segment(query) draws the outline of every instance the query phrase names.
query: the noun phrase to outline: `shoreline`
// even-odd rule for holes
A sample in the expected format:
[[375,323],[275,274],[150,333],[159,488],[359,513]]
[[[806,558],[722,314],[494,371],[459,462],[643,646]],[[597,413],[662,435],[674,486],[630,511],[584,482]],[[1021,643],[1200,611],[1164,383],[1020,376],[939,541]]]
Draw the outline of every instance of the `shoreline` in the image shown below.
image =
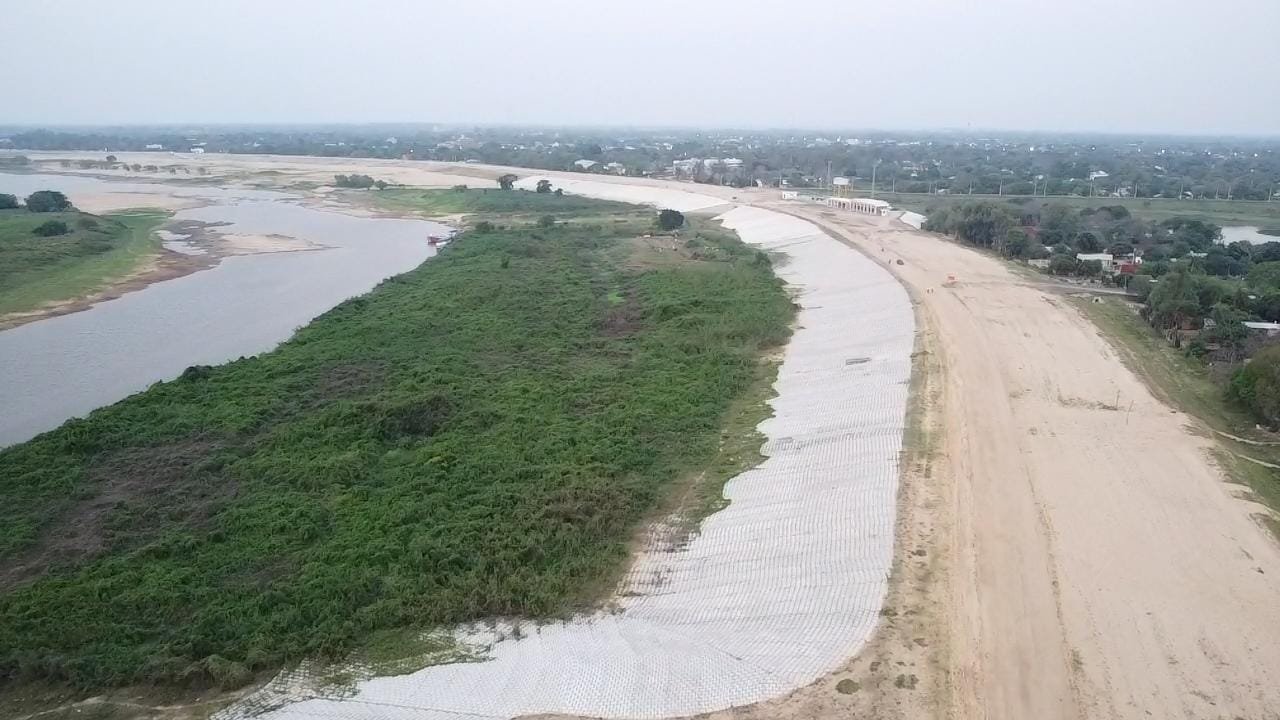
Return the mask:
[[[285,252],[307,252],[329,249],[324,245],[283,235],[267,235],[218,232],[217,228],[229,224],[184,220],[170,219],[149,232],[157,241],[155,248],[140,259],[130,272],[114,278],[104,278],[98,289],[75,297],[46,302],[29,310],[0,314],[0,332],[51,318],[86,311],[98,305],[157,284],[181,278],[216,267],[228,257]],[[193,248],[193,252],[184,252],[167,246],[177,243]],[[159,233],[167,233],[181,238],[165,238]]]

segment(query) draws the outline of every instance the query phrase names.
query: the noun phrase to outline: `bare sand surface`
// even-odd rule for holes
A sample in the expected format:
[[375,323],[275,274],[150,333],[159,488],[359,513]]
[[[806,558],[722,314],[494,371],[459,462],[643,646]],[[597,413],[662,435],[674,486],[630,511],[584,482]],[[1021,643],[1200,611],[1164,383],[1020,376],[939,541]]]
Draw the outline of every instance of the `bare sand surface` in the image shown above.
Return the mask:
[[[76,193],[74,200],[76,208],[92,214],[100,214],[129,209],[151,208],[174,211],[207,205],[207,201],[191,198],[179,197],[163,192],[150,193],[128,192],[102,192],[100,193]],[[157,188],[163,190],[164,185]]]
[[882,262],[911,289],[927,334],[936,338],[942,383],[935,409],[943,421],[933,479],[946,493],[946,533],[933,544],[945,554],[941,591],[916,595],[945,619],[946,646],[935,651],[943,676],[928,680],[941,694],[935,703],[876,717],[1037,718],[1275,718],[1280,701],[1280,548],[1252,517],[1259,507],[1241,498],[1242,488],[1227,483],[1209,453],[1214,444],[1194,421],[1158,401],[1083,316],[1063,298],[1015,275],[1000,261],[888,219],[854,215],[791,203],[771,204],[814,221]]
[[322,249],[326,246],[306,240],[279,234],[214,233],[216,252],[223,255],[237,255],[302,251]]

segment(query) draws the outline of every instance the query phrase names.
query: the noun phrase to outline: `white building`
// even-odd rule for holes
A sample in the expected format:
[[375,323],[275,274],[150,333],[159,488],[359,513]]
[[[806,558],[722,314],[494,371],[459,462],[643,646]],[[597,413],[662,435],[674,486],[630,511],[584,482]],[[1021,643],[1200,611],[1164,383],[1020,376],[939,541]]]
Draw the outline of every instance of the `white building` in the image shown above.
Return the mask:
[[1280,323],[1268,322],[1246,321],[1242,323],[1247,329],[1264,334],[1269,337],[1272,337],[1280,333]]
[[1101,264],[1102,271],[1106,272],[1114,272],[1114,259],[1112,254],[1108,253],[1077,253],[1076,258],[1080,262],[1097,261]]
[[153,143],[145,145],[145,150],[163,150],[163,145],[158,143]]
[[619,175],[623,175],[626,174],[626,168],[621,162],[610,162],[603,166],[605,170]]
[[583,170],[588,170],[598,164],[596,161],[585,159],[579,159],[572,164]]
[[205,153],[205,149],[202,147],[194,147],[190,149],[190,153],[197,154],[201,154]]
[[701,160],[697,158],[677,160],[672,163],[672,172],[679,174],[692,174],[701,163]]
[[744,164],[744,160],[737,158],[725,158],[722,162],[725,167],[731,169],[741,168]]
[[829,207],[882,216],[887,215],[891,207],[889,202],[881,200],[862,198],[828,197],[825,202]]

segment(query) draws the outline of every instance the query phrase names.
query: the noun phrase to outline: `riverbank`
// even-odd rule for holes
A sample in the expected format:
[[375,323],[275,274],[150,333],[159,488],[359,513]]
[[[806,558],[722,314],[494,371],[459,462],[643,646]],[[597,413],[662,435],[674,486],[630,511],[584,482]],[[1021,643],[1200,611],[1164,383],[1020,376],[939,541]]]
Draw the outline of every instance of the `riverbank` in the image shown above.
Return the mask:
[[0,616],[0,665],[10,677],[59,677],[86,688],[133,682],[210,682],[234,685],[289,659],[340,654],[376,628],[428,626],[496,615],[554,616],[586,600],[626,558],[626,539],[675,478],[715,464],[708,480],[734,473],[743,459],[719,457],[725,413],[772,368],[761,355],[786,340],[791,305],[762,257],[718,233],[693,236],[702,245],[669,264],[665,249],[633,240],[651,229],[652,212],[631,213],[597,224],[492,221],[497,229],[464,235],[441,257],[327,313],[272,353],[218,367],[200,368],[0,454],[0,471],[17,481],[3,488]]
[[[33,213],[22,210],[0,210],[0,315],[0,330],[43,317],[71,311],[74,307],[123,292],[125,288],[148,276],[162,271],[155,257],[162,250],[154,231],[167,217],[160,212],[136,212],[97,216],[73,210],[55,213]],[[64,234],[48,237],[36,235],[32,229],[44,222],[62,223],[66,229]]]

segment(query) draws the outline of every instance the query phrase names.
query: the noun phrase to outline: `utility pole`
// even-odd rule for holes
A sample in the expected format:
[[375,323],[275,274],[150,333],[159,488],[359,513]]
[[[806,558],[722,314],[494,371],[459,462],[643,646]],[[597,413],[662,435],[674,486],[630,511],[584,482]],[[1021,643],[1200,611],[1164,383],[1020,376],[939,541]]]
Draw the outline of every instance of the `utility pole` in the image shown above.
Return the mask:
[[871,198],[874,199],[875,198],[876,172],[879,162],[878,160],[873,162],[873,168],[871,190]]
[[828,159],[827,164],[828,189],[833,191],[832,163],[832,161]]

